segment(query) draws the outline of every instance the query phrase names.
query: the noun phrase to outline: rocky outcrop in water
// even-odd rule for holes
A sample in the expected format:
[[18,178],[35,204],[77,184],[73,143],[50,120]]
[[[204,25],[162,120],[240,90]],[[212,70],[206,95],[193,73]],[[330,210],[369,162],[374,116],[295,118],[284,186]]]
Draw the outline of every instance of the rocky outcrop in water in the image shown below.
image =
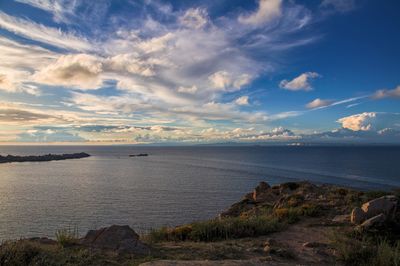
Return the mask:
[[59,154],[50,154],[34,156],[33,155],[29,156],[16,156],[12,155],[2,156],[0,154],[0,163],[24,162],[37,162],[56,161],[60,160],[77,159],[89,157],[90,157],[90,155],[86,153],[82,152],[81,153],[65,154],[57,155]]
[[141,153],[139,154],[132,154],[128,156],[130,157],[146,157],[150,155],[146,153]]

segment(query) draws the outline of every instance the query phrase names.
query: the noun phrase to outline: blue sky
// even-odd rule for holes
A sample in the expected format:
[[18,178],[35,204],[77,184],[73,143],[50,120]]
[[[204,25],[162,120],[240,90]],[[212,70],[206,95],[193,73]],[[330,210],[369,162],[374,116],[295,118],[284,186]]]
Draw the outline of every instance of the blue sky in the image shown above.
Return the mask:
[[400,33],[399,1],[393,1],[329,0],[312,1],[278,0],[165,1],[159,0],[127,1],[43,0],[11,0],[0,2],[0,143],[46,143],[121,144],[169,143],[183,144],[232,142],[339,143],[400,143]]

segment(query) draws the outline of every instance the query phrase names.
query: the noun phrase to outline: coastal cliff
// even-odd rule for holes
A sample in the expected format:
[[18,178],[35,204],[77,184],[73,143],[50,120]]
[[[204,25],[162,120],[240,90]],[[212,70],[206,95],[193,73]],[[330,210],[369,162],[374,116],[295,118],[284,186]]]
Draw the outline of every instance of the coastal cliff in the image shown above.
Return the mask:
[[35,238],[4,242],[0,248],[0,265],[132,265],[155,266],[182,265],[346,265],[400,265],[400,214],[399,201],[400,191],[373,191],[367,192],[330,185],[318,185],[307,182],[291,182],[272,186],[262,181],[255,189],[214,219],[173,227],[166,227],[152,230],[140,236],[128,226],[112,226],[90,231],[83,237],[65,230],[57,233],[56,240],[45,238]]

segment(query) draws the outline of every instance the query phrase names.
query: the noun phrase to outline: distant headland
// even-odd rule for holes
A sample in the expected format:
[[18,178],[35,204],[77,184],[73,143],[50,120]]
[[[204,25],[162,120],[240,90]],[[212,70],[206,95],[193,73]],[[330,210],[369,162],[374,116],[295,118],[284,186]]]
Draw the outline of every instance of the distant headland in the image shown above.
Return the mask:
[[81,153],[65,154],[50,154],[42,155],[16,156],[12,155],[2,156],[0,154],[0,163],[24,162],[37,162],[56,161],[60,160],[77,159],[89,157],[91,155],[86,153],[82,152]]

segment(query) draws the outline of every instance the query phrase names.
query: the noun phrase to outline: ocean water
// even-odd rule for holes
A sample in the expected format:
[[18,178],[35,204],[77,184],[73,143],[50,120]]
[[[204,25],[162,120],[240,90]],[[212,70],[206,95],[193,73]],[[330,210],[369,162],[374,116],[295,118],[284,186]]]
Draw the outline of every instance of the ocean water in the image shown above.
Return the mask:
[[[77,228],[82,234],[89,229],[115,224],[127,224],[139,232],[165,225],[177,225],[197,220],[202,220],[214,217],[255,187],[261,181],[266,181],[272,184],[296,180],[308,180],[321,183],[329,183],[365,189],[389,189],[400,186],[400,147],[382,147],[378,146],[362,147],[325,147],[283,146],[263,147],[259,146],[239,147],[222,147],[200,146],[191,147],[81,146],[0,146],[0,154],[27,155],[36,155],[50,153],[62,153],[87,152],[93,156],[84,159],[46,162],[35,162],[0,164],[0,240],[36,236],[54,237],[55,232],[62,228]],[[151,156],[130,158],[128,154],[149,153]]]

